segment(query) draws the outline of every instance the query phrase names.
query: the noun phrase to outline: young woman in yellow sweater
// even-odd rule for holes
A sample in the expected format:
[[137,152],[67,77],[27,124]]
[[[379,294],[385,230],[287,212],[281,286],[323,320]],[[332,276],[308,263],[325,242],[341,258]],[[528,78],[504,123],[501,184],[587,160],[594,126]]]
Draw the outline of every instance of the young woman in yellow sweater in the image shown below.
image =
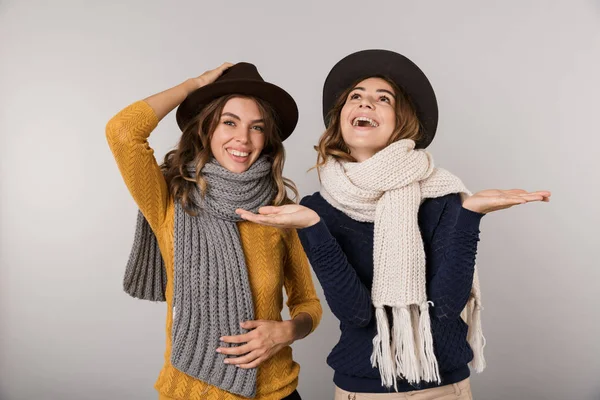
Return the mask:
[[[111,119],[106,128],[107,139],[124,180],[140,210],[133,249],[128,263],[124,282],[125,290],[134,297],[151,300],[167,300],[165,363],[155,386],[161,399],[208,399],[231,400],[247,398],[262,400],[301,399],[297,392],[299,365],[293,361],[290,344],[312,332],[320,321],[322,310],[314,288],[306,257],[295,231],[268,227],[241,220],[234,210],[241,208],[257,210],[260,206],[290,203],[286,189],[298,194],[292,182],[282,177],[284,158],[283,140],[293,132],[299,116],[295,102],[283,89],[264,81],[252,64],[244,63],[233,65],[227,63],[170,89],[128,106]],[[162,166],[158,165],[147,139],[160,120],[177,107],[177,122],[183,133],[177,148],[166,155]],[[283,287],[286,291],[291,320],[282,321]]]

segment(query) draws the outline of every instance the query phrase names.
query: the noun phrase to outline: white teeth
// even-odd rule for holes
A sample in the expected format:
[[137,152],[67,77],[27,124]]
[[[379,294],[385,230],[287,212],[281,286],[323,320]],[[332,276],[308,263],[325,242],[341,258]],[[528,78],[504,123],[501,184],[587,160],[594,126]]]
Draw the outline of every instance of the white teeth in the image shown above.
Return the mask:
[[364,121],[369,123],[372,127],[378,127],[379,124],[375,121],[369,118],[365,117],[356,117],[353,122],[353,126],[358,126],[360,121]]
[[251,153],[245,152],[243,152],[232,149],[227,149],[227,151],[231,154],[235,156],[244,157],[248,156]]

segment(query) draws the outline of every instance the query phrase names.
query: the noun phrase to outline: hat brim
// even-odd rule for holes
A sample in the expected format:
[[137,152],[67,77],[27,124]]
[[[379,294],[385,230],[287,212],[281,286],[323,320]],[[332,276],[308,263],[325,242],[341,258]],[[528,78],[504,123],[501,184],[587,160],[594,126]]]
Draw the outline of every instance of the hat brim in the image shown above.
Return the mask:
[[323,91],[323,117],[326,127],[328,124],[327,115],[334,105],[339,96],[347,89],[358,80],[376,76],[383,76],[389,78],[409,96],[414,106],[423,130],[423,137],[415,145],[419,148],[425,148],[431,143],[435,135],[438,123],[438,106],[434,90],[428,79],[418,66],[403,55],[391,51],[374,49],[361,51],[349,55],[341,60],[332,68],[325,81]]
[[276,113],[277,124],[280,131],[280,136],[282,141],[288,138],[292,133],[297,125],[298,117],[298,109],[296,103],[289,93],[277,86],[268,82],[240,79],[217,82],[207,85],[191,93],[178,108],[176,114],[176,119],[179,127],[182,131],[190,121],[210,102],[222,96],[236,94],[255,97],[263,100],[267,102],[272,106]]

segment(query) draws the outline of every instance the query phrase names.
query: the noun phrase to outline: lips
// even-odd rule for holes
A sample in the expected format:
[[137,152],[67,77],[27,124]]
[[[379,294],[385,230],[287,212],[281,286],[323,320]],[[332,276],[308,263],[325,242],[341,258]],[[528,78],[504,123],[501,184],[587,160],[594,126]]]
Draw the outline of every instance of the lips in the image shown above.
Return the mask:
[[357,127],[371,127],[376,128],[379,126],[379,122],[371,118],[364,116],[356,116],[352,121],[352,126]]

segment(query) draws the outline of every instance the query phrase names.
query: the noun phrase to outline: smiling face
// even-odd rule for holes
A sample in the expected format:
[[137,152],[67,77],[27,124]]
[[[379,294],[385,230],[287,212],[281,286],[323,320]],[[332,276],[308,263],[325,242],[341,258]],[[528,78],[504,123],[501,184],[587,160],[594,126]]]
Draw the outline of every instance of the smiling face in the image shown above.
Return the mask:
[[352,156],[358,161],[364,161],[388,145],[393,134],[396,129],[396,93],[390,84],[383,79],[374,77],[359,82],[349,93],[340,114],[340,126],[342,137]]
[[218,123],[211,137],[210,146],[212,154],[220,165],[232,172],[239,173],[246,172],[259,157],[265,145],[265,122],[257,104],[253,99],[238,97],[233,97],[224,106]]

